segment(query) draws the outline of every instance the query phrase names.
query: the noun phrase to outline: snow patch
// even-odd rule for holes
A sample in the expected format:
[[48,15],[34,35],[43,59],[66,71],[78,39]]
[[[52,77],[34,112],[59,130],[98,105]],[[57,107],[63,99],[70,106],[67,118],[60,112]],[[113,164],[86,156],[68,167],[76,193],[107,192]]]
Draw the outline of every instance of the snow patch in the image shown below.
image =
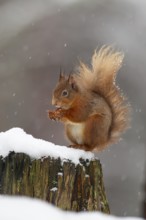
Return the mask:
[[5,196],[0,196],[0,219],[3,220],[32,220],[32,219],[39,220],[41,219],[46,220],[50,219],[57,220],[89,220],[87,219],[96,220],[120,220],[124,219],[131,220],[140,220],[140,218],[128,217],[125,218],[112,216],[113,215],[108,215],[97,212],[82,212],[74,213],[76,212],[63,211],[58,208],[57,208],[52,205],[42,201],[35,199],[23,197]]
[[78,164],[80,158],[87,159],[91,160],[91,159],[95,158],[94,154],[90,152],[86,152],[82,150],[75,149],[66,147],[67,146],[60,146],[44,140],[35,138],[31,135],[26,133],[23,129],[19,128],[13,128],[5,132],[0,132],[0,155],[4,157],[6,157],[9,153],[9,152],[13,151],[17,153],[24,153],[28,155],[33,158],[39,159],[42,157],[46,157],[50,156],[56,158],[60,157],[63,161],[69,160],[76,164]]
[[49,190],[54,192],[58,190],[58,188],[56,187],[53,187],[53,188]]
[[59,172],[58,171],[58,176],[63,176],[63,173]]

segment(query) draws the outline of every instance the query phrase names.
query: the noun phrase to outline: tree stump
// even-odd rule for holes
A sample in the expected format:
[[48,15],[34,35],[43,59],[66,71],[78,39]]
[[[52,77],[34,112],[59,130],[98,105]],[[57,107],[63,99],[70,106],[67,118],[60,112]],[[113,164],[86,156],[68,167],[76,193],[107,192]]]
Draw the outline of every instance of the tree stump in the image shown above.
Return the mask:
[[47,201],[65,210],[82,211],[88,210],[89,211],[97,210],[105,213],[109,213],[109,206],[106,198],[104,186],[103,182],[102,169],[99,160],[95,159],[90,161],[86,160],[80,159],[80,163],[76,165],[72,162],[68,160],[61,161],[60,158],[45,157],[40,159],[34,159],[23,153],[16,153],[12,152],[4,158],[0,156],[0,194],[17,195],[23,195],[31,197],[39,198]]

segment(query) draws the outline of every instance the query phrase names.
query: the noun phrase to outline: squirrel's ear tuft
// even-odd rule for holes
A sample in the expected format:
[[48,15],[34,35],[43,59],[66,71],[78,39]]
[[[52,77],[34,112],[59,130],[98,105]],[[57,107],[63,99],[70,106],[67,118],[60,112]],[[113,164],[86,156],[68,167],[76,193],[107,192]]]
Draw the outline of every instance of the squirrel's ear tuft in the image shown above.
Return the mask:
[[72,74],[70,74],[68,78],[68,82],[71,86],[73,90],[78,91],[78,88],[76,83]]
[[78,87],[76,83],[75,84],[75,80],[74,83],[73,81],[71,85],[73,90],[78,91]]
[[65,79],[65,77],[61,67],[60,68],[59,81],[60,81],[64,79]]

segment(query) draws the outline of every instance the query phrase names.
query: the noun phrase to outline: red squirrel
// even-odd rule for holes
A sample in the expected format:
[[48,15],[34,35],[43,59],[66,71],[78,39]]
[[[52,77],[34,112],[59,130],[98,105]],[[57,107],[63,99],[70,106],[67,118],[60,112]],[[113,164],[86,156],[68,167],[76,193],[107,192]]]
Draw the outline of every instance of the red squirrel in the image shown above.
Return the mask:
[[49,111],[48,115],[50,119],[59,120],[63,122],[65,126],[66,135],[72,144],[71,147],[76,148],[83,149],[87,151],[99,151],[105,148],[109,145],[117,142],[121,135],[128,125],[128,117],[129,107],[124,96],[121,93],[120,89],[116,86],[115,81],[116,75],[122,64],[124,56],[122,52],[116,52],[111,46],[103,46],[99,51],[95,51],[92,57],[91,64],[91,68],[82,62],[81,62],[76,71],[68,76],[65,76],[61,71],[59,80],[53,92],[52,103],[57,109],[54,111]]

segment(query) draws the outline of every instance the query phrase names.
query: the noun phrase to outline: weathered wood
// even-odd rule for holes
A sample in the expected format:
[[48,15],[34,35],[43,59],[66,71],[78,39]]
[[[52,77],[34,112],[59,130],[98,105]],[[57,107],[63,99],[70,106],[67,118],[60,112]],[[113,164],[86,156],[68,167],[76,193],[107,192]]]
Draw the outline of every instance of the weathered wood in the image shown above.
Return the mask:
[[56,159],[50,157],[38,159],[31,159],[28,155],[21,153],[16,153],[12,152],[5,158],[0,157],[0,194],[19,195],[25,195],[42,199],[47,201],[65,210],[72,210],[76,211],[89,210],[98,210],[105,213],[109,213],[109,206],[106,197],[103,182],[102,170],[100,162],[96,159],[92,161],[84,160],[80,160],[80,162],[77,166],[70,161],[61,161],[60,158]]

